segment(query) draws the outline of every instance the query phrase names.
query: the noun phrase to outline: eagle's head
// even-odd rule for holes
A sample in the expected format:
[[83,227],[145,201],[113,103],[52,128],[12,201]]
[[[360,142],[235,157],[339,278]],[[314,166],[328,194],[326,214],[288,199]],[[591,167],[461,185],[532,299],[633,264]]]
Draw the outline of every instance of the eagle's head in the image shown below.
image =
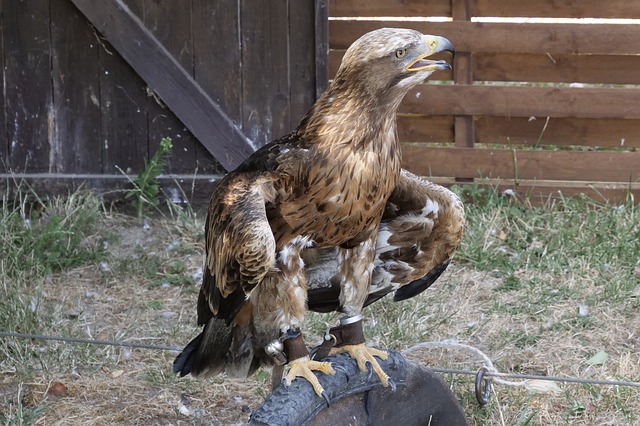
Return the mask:
[[442,37],[430,35],[424,35],[417,31],[409,29],[393,28],[382,28],[365,34],[353,43],[346,52],[335,78],[336,83],[343,79],[348,84],[357,84],[372,94],[380,95],[385,93],[393,93],[402,97],[411,87],[424,81],[429,75],[438,70],[451,69],[450,65],[442,60],[428,60],[433,54],[444,51],[454,52],[454,48],[450,41]]
[[400,103],[409,89],[422,82],[435,71],[452,68],[446,61],[427,59],[436,53],[444,51],[455,52],[450,41],[442,37],[422,34],[414,29],[382,28],[363,35],[348,48],[332,83],[301,122],[297,131],[309,141],[322,136],[324,142],[329,145],[350,140],[365,140],[371,129],[387,126],[387,130],[378,134],[390,135],[395,133],[395,116]]

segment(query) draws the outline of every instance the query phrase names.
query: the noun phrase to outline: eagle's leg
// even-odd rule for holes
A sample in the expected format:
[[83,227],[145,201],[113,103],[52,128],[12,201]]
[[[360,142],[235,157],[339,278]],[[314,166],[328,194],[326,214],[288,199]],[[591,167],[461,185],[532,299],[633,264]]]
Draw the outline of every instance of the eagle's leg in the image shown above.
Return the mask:
[[331,375],[336,373],[329,362],[319,362],[310,359],[308,350],[305,344],[299,329],[295,330],[287,330],[287,336],[283,342],[283,350],[288,362],[288,370],[283,379],[284,386],[289,386],[296,377],[304,377],[312,386],[317,395],[323,396],[324,391],[313,371],[317,371]]
[[277,266],[278,272],[266,278],[260,286],[256,287],[250,296],[255,310],[254,321],[257,330],[271,330],[275,327],[280,330],[280,336],[265,345],[265,352],[275,357],[278,363],[278,352],[283,353],[279,361],[287,363],[283,383],[287,386],[297,377],[302,377],[309,381],[318,395],[322,397],[324,391],[313,371],[319,371],[325,374],[336,374],[330,362],[322,362],[311,360],[302,335],[301,329],[306,311],[307,291],[307,280],[303,269],[304,263],[300,257],[301,250],[309,246],[303,238],[297,238],[282,248],[278,255]]
[[[356,361],[361,372],[367,372],[367,362],[379,378],[382,383],[385,387],[389,386],[390,382],[389,376],[382,369],[375,357],[385,360],[389,357],[386,351],[366,346],[364,336],[362,329],[362,317],[359,315],[354,317],[345,317],[341,318],[341,326],[339,327],[343,332],[341,337],[337,339],[340,343],[330,350],[330,354],[346,352]],[[347,330],[347,326],[349,330],[348,336],[345,336],[344,330]]]
[[351,324],[360,331],[354,331],[352,338],[341,346],[332,349],[330,354],[346,352],[357,362],[359,369],[363,372],[368,371],[366,366],[368,362],[385,387],[389,385],[389,376],[383,371],[375,357],[386,360],[388,356],[388,352],[365,346],[365,339],[362,330],[362,319],[361,312],[367,297],[371,281],[376,244],[377,232],[373,232],[370,237],[354,247],[349,249],[343,248],[339,249],[341,286],[340,301],[341,307],[346,316],[341,319],[341,327]]

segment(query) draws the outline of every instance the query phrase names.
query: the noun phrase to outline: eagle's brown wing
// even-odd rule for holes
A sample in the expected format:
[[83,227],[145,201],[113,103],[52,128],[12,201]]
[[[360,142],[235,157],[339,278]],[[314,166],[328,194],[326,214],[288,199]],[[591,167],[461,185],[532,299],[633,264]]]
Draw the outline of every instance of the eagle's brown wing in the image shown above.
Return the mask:
[[[204,325],[203,331],[191,341],[174,361],[174,371],[182,376],[189,374],[207,377],[217,374],[225,370],[232,375],[246,376],[264,362],[264,350],[256,354],[252,342],[251,320],[252,313],[251,304],[246,302],[253,289],[275,269],[276,243],[266,215],[266,204],[273,201],[275,194],[273,183],[278,178],[272,170],[251,170],[248,164],[243,172],[235,171],[225,176],[216,186],[211,198],[205,226],[205,264],[203,282],[199,294],[197,308],[199,325]],[[255,155],[261,161],[270,159],[272,147],[265,147]]]
[[273,174],[269,172],[233,173],[226,176],[216,187],[211,200],[205,227],[206,250],[205,273],[198,303],[198,324],[204,324],[212,317],[224,319],[229,323],[236,315],[253,289],[269,272],[273,271],[276,247],[274,237],[266,216],[265,204],[273,198]]
[[[402,300],[412,297],[428,288],[445,270],[463,237],[465,218],[463,204],[454,193],[443,187],[402,169],[398,183],[388,202],[378,233],[376,252],[372,282],[365,305],[372,303],[387,294],[395,291],[394,300]],[[339,302],[340,286],[336,276],[339,265],[337,249],[308,250],[304,255],[309,280],[308,309],[324,312],[340,309]]]

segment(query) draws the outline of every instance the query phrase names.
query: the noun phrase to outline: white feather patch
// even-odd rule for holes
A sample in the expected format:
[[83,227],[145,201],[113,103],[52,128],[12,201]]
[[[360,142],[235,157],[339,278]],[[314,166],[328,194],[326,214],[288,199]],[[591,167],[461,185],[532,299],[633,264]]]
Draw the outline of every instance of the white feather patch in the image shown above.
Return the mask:
[[438,216],[439,204],[435,201],[434,201],[430,199],[425,203],[425,205],[422,210],[423,215],[428,216],[426,215],[432,214],[437,217]]
[[389,238],[393,235],[386,226],[381,226],[378,233],[377,239],[376,250],[378,254],[383,253],[395,250],[399,247],[388,244]]

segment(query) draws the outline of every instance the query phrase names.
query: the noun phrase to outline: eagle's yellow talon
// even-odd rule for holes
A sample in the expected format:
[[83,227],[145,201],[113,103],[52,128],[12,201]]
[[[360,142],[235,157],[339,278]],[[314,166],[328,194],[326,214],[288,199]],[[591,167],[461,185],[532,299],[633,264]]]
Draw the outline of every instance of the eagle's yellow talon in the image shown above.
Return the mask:
[[288,370],[283,380],[284,386],[289,386],[296,377],[302,377],[310,383],[318,396],[323,396],[324,389],[320,384],[318,378],[313,373],[313,371],[319,371],[324,374],[331,375],[336,374],[330,362],[321,362],[310,360],[308,356],[289,361]]
[[365,373],[367,370],[366,364],[369,363],[380,380],[385,387],[389,387],[389,377],[380,366],[378,362],[374,357],[374,356],[386,361],[389,352],[366,346],[364,344],[359,344],[355,345],[346,345],[337,348],[333,348],[330,353],[333,354],[345,352],[349,354],[356,361],[360,371]]

